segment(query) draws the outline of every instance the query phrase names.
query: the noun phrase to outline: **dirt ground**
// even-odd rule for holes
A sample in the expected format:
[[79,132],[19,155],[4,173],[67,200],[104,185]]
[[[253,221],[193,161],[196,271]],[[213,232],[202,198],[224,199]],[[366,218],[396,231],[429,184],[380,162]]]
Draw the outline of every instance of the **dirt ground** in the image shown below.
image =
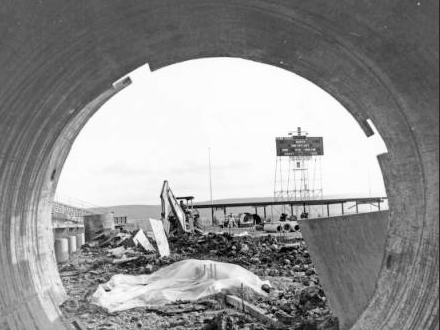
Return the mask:
[[[332,316],[304,242],[300,236],[280,237],[265,235],[237,237],[230,234],[213,233],[205,236],[188,236],[170,240],[171,256],[166,258],[156,258],[137,251],[138,259],[122,264],[113,264],[114,257],[108,254],[108,248],[102,248],[85,246],[74,254],[69,262],[59,265],[60,274],[69,298],[61,307],[66,318],[75,319],[85,329],[129,330],[134,329],[161,329],[190,330],[194,329],[217,330],[234,330],[239,329],[260,330],[276,328],[298,330],[339,330],[337,319]],[[196,259],[207,259],[238,264],[271,283],[271,288],[265,288],[269,293],[267,297],[251,294],[246,294],[246,300],[262,310],[265,315],[273,319],[276,323],[262,322],[226,304],[222,294],[205,298],[195,302],[181,301],[164,306],[152,308],[137,308],[121,312],[111,313],[91,303],[90,298],[100,284],[105,283],[115,274],[148,274],[175,262],[189,258]]]

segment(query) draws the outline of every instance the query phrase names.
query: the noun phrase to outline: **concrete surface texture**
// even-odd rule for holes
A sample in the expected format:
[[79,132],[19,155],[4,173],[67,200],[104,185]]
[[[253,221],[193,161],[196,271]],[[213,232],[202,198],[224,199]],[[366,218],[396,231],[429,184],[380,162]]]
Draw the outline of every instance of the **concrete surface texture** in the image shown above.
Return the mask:
[[55,255],[57,262],[64,262],[68,260],[69,258],[69,242],[68,238],[56,238],[54,244]]
[[50,204],[63,163],[75,137],[91,115],[109,98],[130,83],[111,84],[145,62],[154,70],[167,65],[195,58],[218,56],[238,57],[274,65],[296,73],[315,83],[331,94],[345,106],[368,135],[372,133],[366,121],[368,117],[375,123],[390,152],[379,157],[390,201],[390,217],[384,259],[372,299],[351,329],[380,330],[434,329],[438,327],[438,105],[438,36],[438,1],[406,1],[392,0],[379,2],[343,0],[336,1],[246,0],[115,0],[69,1],[65,0],[13,1],[0,0],[0,329],[64,329],[57,306],[65,296],[56,268],[50,219]]
[[334,315],[338,317],[341,330],[349,329],[355,322],[367,306],[373,295],[383,259],[388,225],[389,211],[365,213],[318,219],[303,220],[299,221],[302,233],[312,259]]

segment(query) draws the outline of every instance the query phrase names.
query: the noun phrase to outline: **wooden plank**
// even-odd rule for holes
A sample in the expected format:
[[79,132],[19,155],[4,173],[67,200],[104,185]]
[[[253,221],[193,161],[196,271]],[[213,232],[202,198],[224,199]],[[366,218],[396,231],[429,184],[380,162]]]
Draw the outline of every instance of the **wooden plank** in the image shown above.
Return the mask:
[[252,316],[261,322],[276,328],[282,328],[283,326],[278,321],[278,320],[266,314],[263,310],[252,304],[236,296],[232,295],[225,295],[225,299],[226,303],[232,306],[238,310],[246,313]]

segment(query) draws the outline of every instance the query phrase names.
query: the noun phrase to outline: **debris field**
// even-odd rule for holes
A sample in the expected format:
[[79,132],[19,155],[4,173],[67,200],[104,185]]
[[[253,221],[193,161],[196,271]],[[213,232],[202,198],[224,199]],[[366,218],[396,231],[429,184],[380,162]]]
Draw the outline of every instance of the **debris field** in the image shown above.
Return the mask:
[[[167,257],[160,257],[148,247],[148,252],[140,243],[136,246],[131,238],[139,234],[100,235],[99,240],[85,245],[73,255],[67,263],[59,264],[59,271],[69,299],[60,306],[66,319],[75,322],[75,329],[122,330],[138,329],[213,330],[236,330],[240,329],[253,330],[276,329],[309,330],[339,330],[338,321],[332,315],[303,239],[297,237],[289,239],[269,235],[257,236],[236,236],[226,233],[211,233],[203,235],[186,234],[169,240],[171,254]],[[243,288],[234,292],[223,292],[195,301],[178,301],[164,306],[137,308],[111,313],[92,303],[92,296],[99,285],[108,282],[113,275],[120,274],[139,275],[152,273],[161,268],[185,259],[204,259],[231,263],[240,265],[272,285],[261,288],[269,294],[262,296]]]

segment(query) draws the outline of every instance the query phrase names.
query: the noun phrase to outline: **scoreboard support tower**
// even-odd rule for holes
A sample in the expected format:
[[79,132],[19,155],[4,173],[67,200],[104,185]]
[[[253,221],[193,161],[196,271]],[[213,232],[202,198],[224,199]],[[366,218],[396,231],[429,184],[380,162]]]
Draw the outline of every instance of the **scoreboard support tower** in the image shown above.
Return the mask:
[[[301,131],[301,127],[298,127],[296,136],[289,132],[289,137],[284,137],[276,138],[276,145],[277,149],[274,184],[274,201],[291,200],[302,200],[323,199],[322,174],[322,169],[323,141],[322,137],[308,137],[307,132]],[[272,208],[272,221],[277,220],[282,213],[300,218],[304,211],[310,216],[314,217],[323,215],[323,208],[297,207],[292,208],[287,205]]]

